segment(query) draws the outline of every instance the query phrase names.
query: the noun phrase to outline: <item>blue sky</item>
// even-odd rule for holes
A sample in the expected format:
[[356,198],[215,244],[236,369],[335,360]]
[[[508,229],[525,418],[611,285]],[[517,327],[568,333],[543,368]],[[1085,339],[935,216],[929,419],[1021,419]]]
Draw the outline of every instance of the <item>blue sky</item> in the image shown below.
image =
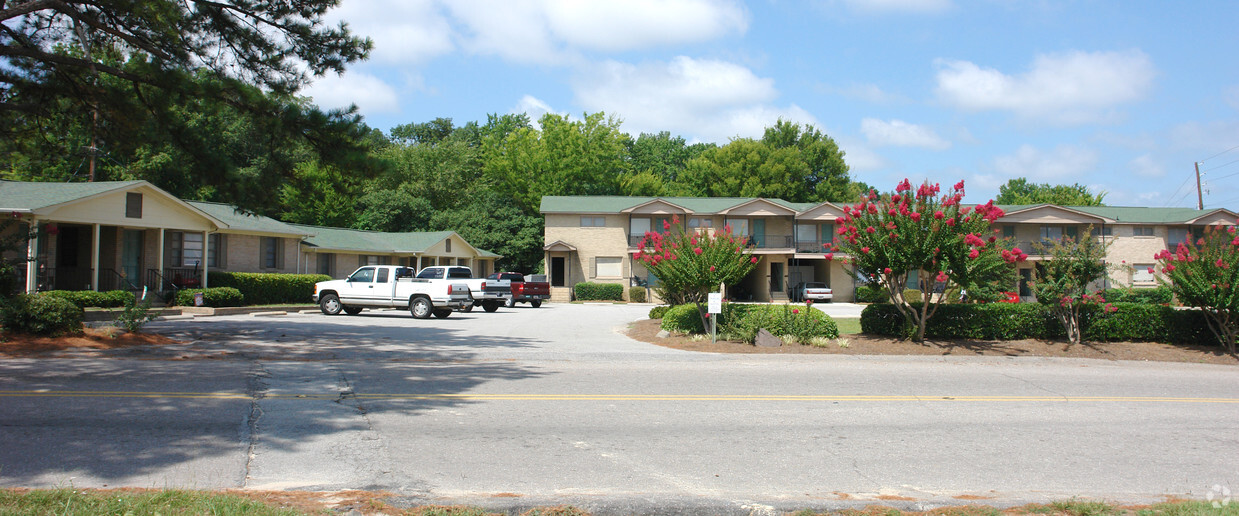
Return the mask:
[[320,78],[304,92],[325,108],[357,105],[369,125],[385,130],[400,124],[449,117],[458,124],[484,120],[489,113],[527,112],[534,120],[548,111],[572,116],[601,111],[619,117],[628,133],[668,131],[692,141],[726,142],[735,137],[757,137],[780,117],[817,127],[840,143],[853,177],[889,191],[903,177],[949,184],[965,179],[969,201],[983,202],[1011,177],[1025,177],[1034,182],[1080,183],[1107,194],[1108,205],[1195,206],[1194,162],[1202,162],[1206,207],[1239,207],[1239,15],[1239,1],[884,0],[752,1],[709,0],[617,1],[541,0],[345,0],[330,16],[376,42],[370,61],[353,66],[345,75]]

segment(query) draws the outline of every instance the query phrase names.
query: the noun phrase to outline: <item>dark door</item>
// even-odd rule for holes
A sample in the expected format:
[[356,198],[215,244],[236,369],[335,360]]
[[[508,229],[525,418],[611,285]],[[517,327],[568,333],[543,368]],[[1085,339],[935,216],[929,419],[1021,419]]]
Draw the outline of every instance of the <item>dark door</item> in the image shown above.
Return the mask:
[[783,292],[784,263],[780,262],[772,262],[771,265],[770,288],[771,292]]
[[1032,292],[1028,285],[1032,280],[1032,269],[1020,269],[1019,294],[1020,296],[1025,297],[1032,296]]
[[551,285],[555,287],[561,287],[565,286],[565,259],[562,257],[551,257]]

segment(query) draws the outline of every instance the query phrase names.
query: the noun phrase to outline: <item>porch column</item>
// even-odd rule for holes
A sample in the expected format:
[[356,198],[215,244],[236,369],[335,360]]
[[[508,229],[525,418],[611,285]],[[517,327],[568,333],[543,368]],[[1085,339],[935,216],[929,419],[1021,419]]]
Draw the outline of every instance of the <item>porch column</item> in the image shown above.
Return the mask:
[[34,294],[37,290],[38,271],[37,254],[39,240],[38,225],[38,219],[32,216],[30,225],[32,236],[27,243],[27,253],[26,286],[27,293]]
[[[157,245],[157,261],[158,279],[161,283],[155,287],[157,291],[163,291],[166,276],[164,251],[165,249],[165,237],[166,229],[160,228],[158,232]],[[206,245],[204,242],[204,249]]]
[[202,232],[203,238],[203,254],[200,265],[201,279],[201,288],[205,289],[209,288],[208,281],[208,255],[207,251],[209,244],[209,232],[207,231]]
[[95,222],[92,226],[93,237],[92,235],[92,245],[91,262],[92,276],[91,283],[93,291],[99,291],[99,279],[100,273],[99,268],[101,228],[99,224]]
[[416,270],[419,271],[422,269],[422,255],[418,254],[416,258],[417,258],[416,263]]

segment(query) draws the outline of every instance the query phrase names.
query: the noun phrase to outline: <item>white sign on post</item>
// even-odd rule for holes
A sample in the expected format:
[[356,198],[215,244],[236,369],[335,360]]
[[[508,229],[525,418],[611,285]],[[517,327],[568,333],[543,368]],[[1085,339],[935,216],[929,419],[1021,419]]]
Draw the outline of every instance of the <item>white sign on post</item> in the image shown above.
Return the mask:
[[722,294],[715,292],[713,293],[708,293],[708,313],[713,314],[720,314],[722,309]]

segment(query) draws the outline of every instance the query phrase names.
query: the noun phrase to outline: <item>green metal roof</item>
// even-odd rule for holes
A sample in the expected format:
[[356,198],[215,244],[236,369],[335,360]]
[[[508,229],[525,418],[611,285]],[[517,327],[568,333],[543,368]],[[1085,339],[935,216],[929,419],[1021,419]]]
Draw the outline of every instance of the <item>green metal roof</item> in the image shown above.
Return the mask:
[[[464,239],[453,231],[419,232],[383,232],[291,224],[294,228],[313,235],[304,240],[306,244],[326,250],[384,253],[424,253],[431,247],[453,235],[465,243]],[[500,258],[501,255],[475,248],[481,258]]]
[[247,214],[240,212],[232,205],[199,201],[187,201],[190,205],[227,224],[227,230],[287,235],[303,236],[309,234],[304,230],[265,216]]
[[[718,213],[737,206],[760,199],[756,197],[652,197],[630,196],[543,196],[541,202],[540,213],[620,213],[626,210],[655,200],[659,200],[683,207],[695,213],[708,214]],[[796,207],[805,204],[811,207],[821,203],[792,203],[781,199],[765,198],[763,199],[792,210],[799,211]]]
[[25,182],[2,180],[0,184],[0,211],[14,211],[27,212],[71,202],[116,190],[121,190],[145,184],[145,181],[113,181],[74,183],[54,182]]

